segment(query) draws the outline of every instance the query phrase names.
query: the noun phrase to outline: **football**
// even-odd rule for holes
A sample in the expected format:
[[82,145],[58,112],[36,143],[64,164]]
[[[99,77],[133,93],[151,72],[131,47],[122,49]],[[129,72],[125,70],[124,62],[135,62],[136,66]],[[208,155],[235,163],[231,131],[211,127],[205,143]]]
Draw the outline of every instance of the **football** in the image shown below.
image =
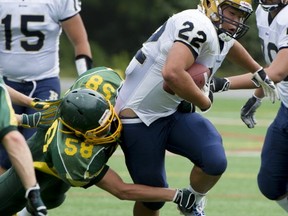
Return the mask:
[[[195,62],[192,65],[187,71],[189,74],[193,79],[195,83],[200,89],[204,86],[211,74],[211,73],[210,69],[203,65]],[[171,94],[175,94],[164,81],[163,84],[163,89],[167,92]]]

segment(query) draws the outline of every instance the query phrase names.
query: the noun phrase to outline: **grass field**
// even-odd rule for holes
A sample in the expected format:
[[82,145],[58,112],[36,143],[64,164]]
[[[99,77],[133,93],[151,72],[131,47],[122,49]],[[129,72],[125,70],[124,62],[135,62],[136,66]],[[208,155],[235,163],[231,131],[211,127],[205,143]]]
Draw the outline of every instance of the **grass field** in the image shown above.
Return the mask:
[[[207,206],[205,209],[207,216],[272,216],[284,215],[285,213],[276,203],[268,200],[261,195],[258,189],[256,179],[260,161],[260,152],[262,143],[267,127],[274,117],[280,103],[273,104],[265,100],[257,112],[256,115],[258,122],[257,128],[252,129],[248,129],[242,122],[239,117],[239,109],[247,99],[227,99],[217,98],[211,111],[205,115],[214,123],[219,131],[223,136],[224,145],[227,151],[228,163],[228,167],[226,172],[216,186],[209,192]],[[73,188],[68,192],[66,202],[59,208],[49,212],[50,216],[68,215],[79,216],[93,215],[108,216],[127,216],[132,215],[133,202],[127,201],[121,201],[97,187],[93,187],[87,190],[79,188]],[[185,159],[174,155],[167,155],[166,160],[166,169],[170,187],[184,187],[188,185],[188,176],[192,165]],[[124,163],[124,158],[120,150],[110,159],[109,164],[114,170],[116,170],[125,181],[131,182]],[[166,203],[162,210],[161,215],[168,216],[179,215],[175,204],[171,203]]]

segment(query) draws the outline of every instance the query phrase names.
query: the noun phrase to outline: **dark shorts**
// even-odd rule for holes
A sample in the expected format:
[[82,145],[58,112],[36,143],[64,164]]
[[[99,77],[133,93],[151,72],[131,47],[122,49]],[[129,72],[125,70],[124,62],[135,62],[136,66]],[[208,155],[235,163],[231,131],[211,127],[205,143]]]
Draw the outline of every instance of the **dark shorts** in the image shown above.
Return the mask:
[[[210,175],[220,175],[226,170],[227,162],[225,152],[222,143],[222,138],[210,121],[197,113],[183,113],[177,112],[168,117],[158,119],[148,127],[143,123],[127,123],[127,119],[123,121],[123,130],[122,134],[123,141],[121,146],[125,155],[126,164],[130,174],[134,182],[154,186],[167,187],[168,185],[166,178],[165,165],[165,150],[186,158],[199,167],[206,173]],[[187,175],[187,180],[189,179],[189,175]]]
[[288,114],[288,110],[282,103],[280,108],[275,119],[269,127],[267,131],[261,155],[261,163],[260,170],[258,176],[258,186],[261,191],[268,199],[275,200],[287,193],[288,177]]

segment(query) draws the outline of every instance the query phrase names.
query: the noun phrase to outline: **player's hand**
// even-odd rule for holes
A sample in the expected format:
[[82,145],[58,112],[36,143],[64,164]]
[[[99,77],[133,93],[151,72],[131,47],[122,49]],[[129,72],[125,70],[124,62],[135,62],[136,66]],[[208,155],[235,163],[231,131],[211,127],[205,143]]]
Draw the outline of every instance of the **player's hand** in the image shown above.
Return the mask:
[[192,208],[195,203],[195,196],[192,192],[185,188],[183,189],[177,189],[176,193],[174,197],[173,202],[176,203],[180,212],[185,215],[192,212]]
[[30,107],[38,111],[44,110],[49,108],[51,106],[58,106],[60,104],[61,100],[62,99],[56,100],[52,100],[48,101],[50,100],[45,101],[37,98],[34,98],[30,105]]
[[25,128],[32,128],[49,126],[52,124],[56,117],[57,111],[58,106],[52,106],[47,109],[41,112],[37,112],[33,114],[22,114],[22,119],[21,126]]
[[230,83],[229,79],[225,78],[219,78],[214,76],[210,82],[210,89],[213,93],[218,92],[228,91],[230,87]]
[[28,189],[27,190],[25,196],[25,197],[27,200],[27,210],[28,210],[30,214],[37,216],[44,216],[48,215],[47,209],[42,200],[40,194],[40,188],[38,184],[35,185],[35,186]]
[[246,124],[248,128],[254,128],[254,127],[257,123],[257,122],[254,115],[256,110],[261,104],[261,99],[258,98],[253,95],[245,104],[241,109],[241,117],[242,121]]
[[185,100],[184,100],[178,105],[177,109],[179,112],[186,113],[191,113],[195,112],[195,106],[191,103]]
[[255,86],[259,87],[261,86],[264,92],[264,94],[267,98],[268,96],[270,100],[273,104],[275,102],[276,98],[279,99],[278,93],[276,87],[274,83],[268,76],[265,72],[263,68],[261,68],[253,74],[252,81],[255,85]]
[[210,89],[210,85],[211,84],[207,83],[203,86],[202,91],[206,97],[208,97],[210,101],[210,105],[209,107],[205,109],[201,109],[202,112],[204,113],[209,111],[212,106],[213,100],[214,100],[213,93]]

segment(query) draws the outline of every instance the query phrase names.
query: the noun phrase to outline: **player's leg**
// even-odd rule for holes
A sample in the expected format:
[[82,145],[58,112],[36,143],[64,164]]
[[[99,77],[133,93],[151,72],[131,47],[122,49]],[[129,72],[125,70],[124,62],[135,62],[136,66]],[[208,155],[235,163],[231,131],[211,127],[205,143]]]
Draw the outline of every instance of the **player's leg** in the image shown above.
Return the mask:
[[62,204],[63,204],[66,198],[66,193],[71,187],[63,181],[57,177],[40,172],[37,172],[37,178],[42,183],[40,184],[41,190],[41,196],[43,200],[43,201],[47,207],[47,209],[53,209],[58,207]]
[[10,162],[8,154],[6,150],[2,144],[0,144],[0,176],[8,169],[11,167],[11,162]]
[[[52,175],[47,174],[39,171],[36,171],[37,179],[38,179],[41,190],[41,197],[48,210],[53,209],[58,207],[64,202],[66,197],[66,193],[70,188],[70,186],[58,178]],[[29,210],[29,206],[25,206],[22,210],[18,212],[17,216],[30,216]]]
[[15,214],[19,211],[24,207],[25,207],[27,201],[25,198],[25,190],[22,184],[20,179],[16,173],[15,169],[13,168],[9,168],[4,174],[0,176],[0,204],[1,202],[0,209],[0,215],[11,215]]
[[[123,141],[121,146],[125,155],[125,162],[131,177],[135,183],[143,184],[151,186],[167,187],[166,176],[164,164],[165,150],[166,132],[168,126],[166,118],[163,118],[153,123],[148,127],[143,123],[135,123],[130,124],[128,119],[122,120],[123,126]],[[159,209],[165,204],[161,202],[155,203],[146,203],[136,202],[134,209],[134,216],[159,216]]]
[[[205,202],[204,198],[206,194],[218,181],[226,169],[227,165],[227,161],[222,142],[222,138],[210,121],[197,113],[181,113],[177,112],[172,116],[176,119],[171,124],[171,131],[168,138],[167,150],[179,155],[183,156],[189,159],[194,165],[190,174],[190,184],[189,189],[196,194],[196,206],[201,207]],[[203,208],[198,215],[204,215]]]
[[268,129],[265,138],[264,144],[262,149],[261,158],[261,163],[260,170],[258,174],[258,186],[260,190],[264,196],[271,200],[276,200],[279,205],[288,213],[287,187],[288,171],[288,147],[287,143],[288,139],[288,126],[287,122],[288,116],[288,110],[282,104],[275,119]]

